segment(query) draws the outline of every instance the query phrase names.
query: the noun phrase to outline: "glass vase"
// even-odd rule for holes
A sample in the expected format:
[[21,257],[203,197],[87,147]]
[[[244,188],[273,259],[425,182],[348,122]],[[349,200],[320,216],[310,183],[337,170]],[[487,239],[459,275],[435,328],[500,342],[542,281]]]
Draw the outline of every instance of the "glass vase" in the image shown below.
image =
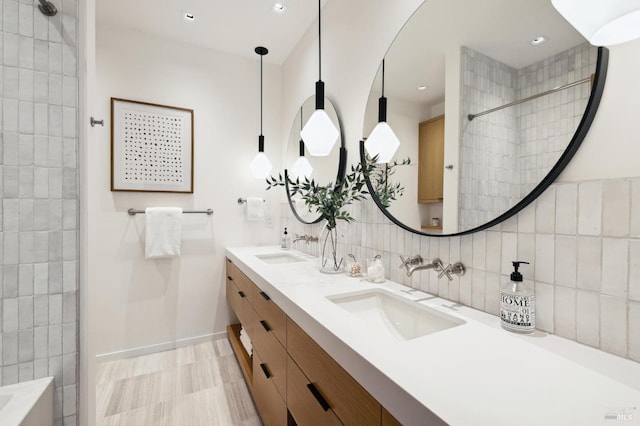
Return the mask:
[[321,238],[321,258],[320,271],[324,273],[342,273],[344,270],[344,258],[338,255],[338,238],[339,234],[336,226],[332,228],[325,226],[323,234]]

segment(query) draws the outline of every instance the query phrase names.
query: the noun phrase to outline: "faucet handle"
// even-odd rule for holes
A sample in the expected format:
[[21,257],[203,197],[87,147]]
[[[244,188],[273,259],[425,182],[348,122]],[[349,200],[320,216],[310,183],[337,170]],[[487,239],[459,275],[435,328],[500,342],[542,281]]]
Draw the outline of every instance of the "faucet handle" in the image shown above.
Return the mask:
[[420,256],[419,254],[414,256],[406,258],[405,257],[401,255],[399,256],[402,262],[399,266],[400,269],[404,267],[407,268],[411,265],[418,265],[423,263],[423,259],[421,255]]

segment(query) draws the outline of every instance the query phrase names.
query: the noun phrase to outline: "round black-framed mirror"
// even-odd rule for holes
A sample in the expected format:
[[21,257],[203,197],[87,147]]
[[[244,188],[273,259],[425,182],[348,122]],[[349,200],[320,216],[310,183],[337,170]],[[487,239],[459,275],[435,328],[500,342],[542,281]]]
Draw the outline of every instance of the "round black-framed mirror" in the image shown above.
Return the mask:
[[[608,49],[591,47],[564,22],[568,28],[548,31],[552,36],[546,51],[540,52],[534,62],[528,62],[528,57],[515,62],[517,66],[521,66],[521,72],[490,57],[485,53],[490,52],[501,58],[513,56],[514,47],[494,47],[497,37],[505,38],[505,34],[491,35],[492,48],[486,45],[488,39],[474,38],[470,46],[463,44],[441,50],[460,56],[452,60],[450,56],[442,60],[442,69],[438,69],[438,64],[429,64],[434,68],[423,72],[427,77],[439,74],[461,78],[457,87],[447,82],[447,93],[460,94],[457,98],[453,96],[444,98],[444,82],[439,105],[430,104],[432,115],[411,120],[406,118],[417,116],[415,109],[408,108],[407,96],[418,96],[407,92],[407,81],[416,86],[429,86],[429,81],[418,81],[415,74],[406,70],[424,69],[424,63],[408,64],[402,62],[417,56],[421,51],[400,44],[396,52],[393,48],[403,40],[429,39],[428,35],[418,32],[425,28],[435,29],[434,19],[452,23],[450,16],[430,16],[430,8],[442,14],[446,7],[460,15],[460,10],[466,10],[470,17],[459,20],[465,33],[462,38],[448,37],[444,34],[436,34],[453,43],[473,36],[473,29],[463,23],[482,18],[478,9],[486,8],[489,4],[475,5],[465,9],[460,3],[469,3],[462,0],[430,0],[421,6],[403,28],[385,56],[386,61],[385,96],[388,100],[388,124],[394,129],[394,122],[398,127],[397,133],[401,143],[399,150],[389,163],[380,166],[380,173],[366,182],[376,204],[389,219],[402,228],[417,234],[440,237],[468,234],[492,227],[517,213],[534,200],[554,181],[569,162],[584,139],[596,113],[605,84],[608,59]],[[530,150],[525,132],[532,133],[534,139],[539,128],[532,131],[523,126],[550,116],[549,110],[537,111],[533,107],[555,107],[554,112],[570,113],[568,118],[561,116],[555,121],[562,123],[544,127],[544,141],[534,141],[533,146],[543,148],[550,145],[555,152],[541,152],[539,158],[544,157],[546,169],[529,174],[541,176],[538,181],[526,180],[526,191],[519,196],[509,198],[507,205],[494,203],[484,192],[491,190],[506,193],[504,188],[517,187],[514,193],[523,190],[515,184],[505,185],[503,181],[493,182],[484,182],[479,179],[467,190],[472,196],[478,193],[478,200],[469,201],[469,195],[463,193],[461,188],[479,174],[492,172],[489,166],[463,169],[468,165],[469,152],[480,158],[489,158],[489,165],[502,161],[506,158],[503,147],[496,150],[496,141],[476,130],[481,129],[503,130],[498,128],[501,111],[496,114],[483,112],[503,105],[512,103],[513,126],[522,124],[523,142],[515,146],[515,150]],[[460,133],[455,135],[455,128],[443,150],[451,147],[452,140],[458,145],[451,152],[458,155],[443,155],[448,161],[441,161],[439,172],[446,178],[455,174],[457,187],[453,197],[445,191],[444,196],[459,202],[460,210],[455,209],[455,222],[450,220],[448,229],[434,230],[439,225],[446,225],[449,217],[445,215],[452,210],[443,208],[443,198],[423,203],[415,202],[425,198],[419,191],[416,184],[420,163],[427,164],[422,152],[418,153],[417,147],[407,150],[407,139],[417,145],[419,123],[426,123],[430,117],[442,115],[445,111],[458,118],[457,127]],[[525,18],[525,23],[520,25],[511,19],[507,25],[514,35],[520,27],[531,27],[530,21],[544,16],[545,28],[556,20],[562,20],[549,3],[541,0],[530,1],[492,0],[491,5],[500,5],[500,13],[487,11],[489,15],[509,16],[509,12],[504,10],[506,3],[512,4]],[[380,69],[373,84],[365,116],[364,134],[368,135],[378,119],[378,98],[382,84]],[[464,200],[469,205],[487,205],[487,199],[494,210],[491,216],[476,223],[469,221],[459,224],[458,217],[463,215]],[[498,87],[500,94],[487,93],[489,88],[493,89],[496,84],[490,78],[506,80],[505,75],[512,86],[525,83],[545,90],[532,90],[531,86],[524,90],[507,92],[503,87]],[[492,149],[479,153],[465,145],[465,132],[470,130],[480,134],[481,138],[470,138],[472,143],[483,142]],[[560,136],[554,137],[552,130],[561,125],[565,135],[564,144],[559,147]],[[366,138],[360,144],[360,160],[364,163],[367,159]],[[421,211],[417,222],[411,219],[417,216],[412,206],[429,211],[425,214]],[[431,213],[433,207],[440,200],[440,216]],[[417,176],[406,185],[401,179],[403,175]],[[477,80],[480,84],[475,92],[466,87]],[[387,176],[391,170],[393,176],[381,185],[380,176]],[[566,39],[554,46],[553,40],[566,34]],[[406,191],[398,195],[388,190],[398,187]],[[502,158],[489,157],[492,151],[502,154]],[[515,102],[527,98],[537,99],[521,103]],[[469,66],[475,64],[480,66],[480,72]],[[451,71],[452,65],[459,67],[457,73]],[[496,32],[494,23],[490,27],[492,34]],[[413,131],[415,139],[405,137]],[[425,16],[432,20],[430,24],[424,22]],[[472,93],[465,99],[465,90]],[[441,123],[447,132],[452,129]],[[569,107],[561,104],[568,99]],[[584,111],[583,115],[572,114],[579,111]],[[435,223],[431,223],[431,217],[436,217]],[[430,105],[420,107],[426,111]],[[554,76],[555,71],[564,73]],[[516,158],[521,165],[524,160]],[[415,19],[424,19],[416,24]],[[407,122],[416,127],[407,127]],[[535,157],[531,162],[537,165]],[[530,177],[523,171],[522,176]],[[395,80],[393,73],[394,67],[396,72]],[[405,87],[398,83],[400,79]],[[499,143],[503,139],[496,137]]]
[[[337,183],[345,177],[347,153],[341,122],[337,110],[331,101],[325,97],[324,103],[326,112],[334,124],[339,130],[339,139],[328,156],[316,157],[305,151],[303,142],[300,135],[300,131],[315,109],[315,94],[305,100],[298,110],[292,122],[285,159],[286,167],[284,171],[285,190],[290,208],[295,218],[303,224],[312,224],[319,223],[323,218],[319,213],[309,210],[304,201],[291,192],[288,184],[290,180],[309,178],[320,184]],[[303,157],[308,161],[312,169],[310,173],[302,173],[306,171],[304,167],[296,171],[299,160]]]

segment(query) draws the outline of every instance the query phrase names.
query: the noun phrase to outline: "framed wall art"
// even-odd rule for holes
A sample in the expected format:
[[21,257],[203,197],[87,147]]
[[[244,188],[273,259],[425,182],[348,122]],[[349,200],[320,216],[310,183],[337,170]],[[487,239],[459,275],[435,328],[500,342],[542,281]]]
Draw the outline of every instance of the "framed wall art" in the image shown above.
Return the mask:
[[188,109],[116,98],[111,98],[111,191],[133,191],[193,193],[193,146],[194,142],[193,129],[194,118],[192,109]]

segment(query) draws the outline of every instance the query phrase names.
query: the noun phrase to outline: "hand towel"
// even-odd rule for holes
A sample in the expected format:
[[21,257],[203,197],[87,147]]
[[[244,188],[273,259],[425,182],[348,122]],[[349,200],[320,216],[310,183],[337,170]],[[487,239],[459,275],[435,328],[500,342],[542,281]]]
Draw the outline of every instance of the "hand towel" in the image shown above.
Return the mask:
[[244,329],[245,328],[241,328],[240,336],[240,340],[245,349],[250,356],[252,355],[252,344],[249,338]]
[[256,197],[248,197],[246,203],[247,207],[246,208],[246,216],[248,221],[258,221],[264,218],[265,214],[264,209],[264,199]]
[[182,209],[173,207],[152,207],[145,209],[146,222],[145,233],[145,259],[179,256],[181,251]]

